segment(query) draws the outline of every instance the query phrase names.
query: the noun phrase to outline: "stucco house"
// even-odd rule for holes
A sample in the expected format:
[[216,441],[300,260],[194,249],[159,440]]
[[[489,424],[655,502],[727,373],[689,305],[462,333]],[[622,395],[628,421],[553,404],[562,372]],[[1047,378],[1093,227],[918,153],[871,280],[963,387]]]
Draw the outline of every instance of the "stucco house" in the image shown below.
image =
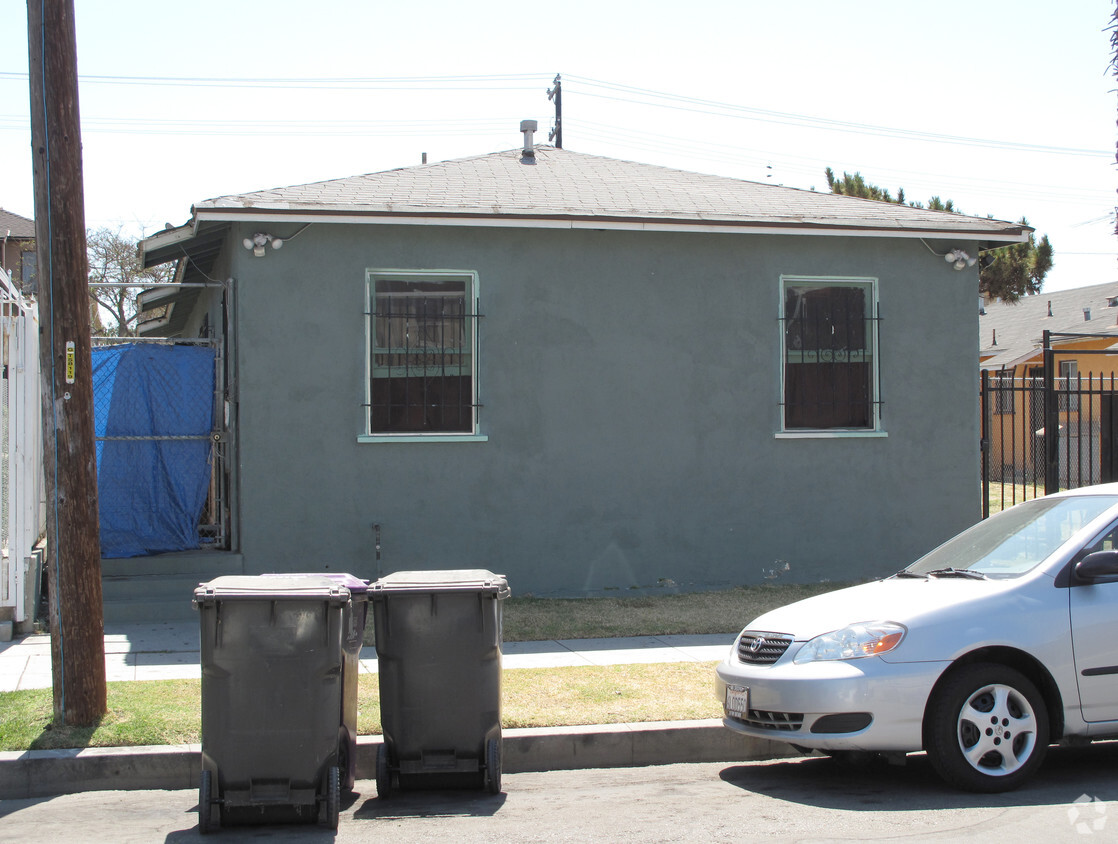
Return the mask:
[[179,285],[147,293],[161,332],[180,337],[221,335],[220,486],[230,522],[225,549],[175,556],[180,569],[209,565],[247,573],[339,569],[370,578],[401,569],[484,568],[506,574],[515,593],[570,595],[649,588],[708,588],[780,578],[799,581],[850,580],[888,573],[978,518],[978,417],[974,378],[978,251],[1027,238],[1029,228],[1016,224],[669,169],[532,144],[529,132],[522,149],[198,202],[187,225],[157,233],[140,244],[145,266],[177,260]]
[[36,260],[35,243],[35,225],[33,220],[0,208],[0,268],[6,271],[19,289],[26,293],[34,292]]

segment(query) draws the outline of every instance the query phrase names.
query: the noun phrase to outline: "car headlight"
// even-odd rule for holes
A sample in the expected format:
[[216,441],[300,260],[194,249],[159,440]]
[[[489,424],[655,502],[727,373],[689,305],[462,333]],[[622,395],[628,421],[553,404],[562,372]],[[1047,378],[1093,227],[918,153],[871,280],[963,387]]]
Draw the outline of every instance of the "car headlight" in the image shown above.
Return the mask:
[[849,660],[879,655],[895,649],[904,638],[906,631],[905,626],[892,622],[864,622],[851,625],[816,637],[810,640],[799,650],[794,658],[794,663],[828,660]]

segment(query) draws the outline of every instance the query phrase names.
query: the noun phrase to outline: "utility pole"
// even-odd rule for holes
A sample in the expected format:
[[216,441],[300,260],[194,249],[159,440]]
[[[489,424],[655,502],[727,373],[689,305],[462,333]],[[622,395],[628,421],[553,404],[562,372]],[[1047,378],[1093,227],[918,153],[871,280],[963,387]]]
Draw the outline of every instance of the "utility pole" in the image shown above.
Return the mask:
[[79,726],[93,725],[107,712],[91,364],[90,313],[76,58],[76,32],[73,0],[27,0],[30,95],[40,322],[40,355],[47,513],[47,550],[54,715],[57,722]]
[[562,113],[561,90],[561,75],[557,74],[553,83],[555,86],[547,91],[548,99],[554,101],[555,111],[555,116],[554,125],[549,134],[549,140],[554,140],[556,149],[563,149],[562,132]]

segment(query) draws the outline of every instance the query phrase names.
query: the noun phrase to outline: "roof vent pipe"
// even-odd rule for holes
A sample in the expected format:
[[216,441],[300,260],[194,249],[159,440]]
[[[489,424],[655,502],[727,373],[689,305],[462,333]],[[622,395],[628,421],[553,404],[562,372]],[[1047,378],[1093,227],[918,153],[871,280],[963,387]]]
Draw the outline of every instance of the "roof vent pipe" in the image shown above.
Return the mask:
[[533,133],[538,129],[538,124],[536,120],[522,120],[520,124],[520,130],[523,134],[524,138],[523,143],[523,157],[528,158],[535,158]]

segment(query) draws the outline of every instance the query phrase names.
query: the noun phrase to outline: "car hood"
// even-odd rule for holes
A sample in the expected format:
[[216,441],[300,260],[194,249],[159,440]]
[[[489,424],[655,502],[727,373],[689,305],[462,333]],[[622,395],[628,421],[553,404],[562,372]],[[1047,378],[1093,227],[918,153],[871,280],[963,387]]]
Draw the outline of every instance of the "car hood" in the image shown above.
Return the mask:
[[962,578],[893,578],[841,589],[789,604],[761,615],[748,625],[749,630],[789,634],[800,642],[854,623],[870,621],[894,621],[909,626],[920,624],[921,618],[933,613],[942,619],[944,610],[950,608],[951,613],[964,612],[967,604],[1018,588],[1021,584],[1019,580],[978,580]]

